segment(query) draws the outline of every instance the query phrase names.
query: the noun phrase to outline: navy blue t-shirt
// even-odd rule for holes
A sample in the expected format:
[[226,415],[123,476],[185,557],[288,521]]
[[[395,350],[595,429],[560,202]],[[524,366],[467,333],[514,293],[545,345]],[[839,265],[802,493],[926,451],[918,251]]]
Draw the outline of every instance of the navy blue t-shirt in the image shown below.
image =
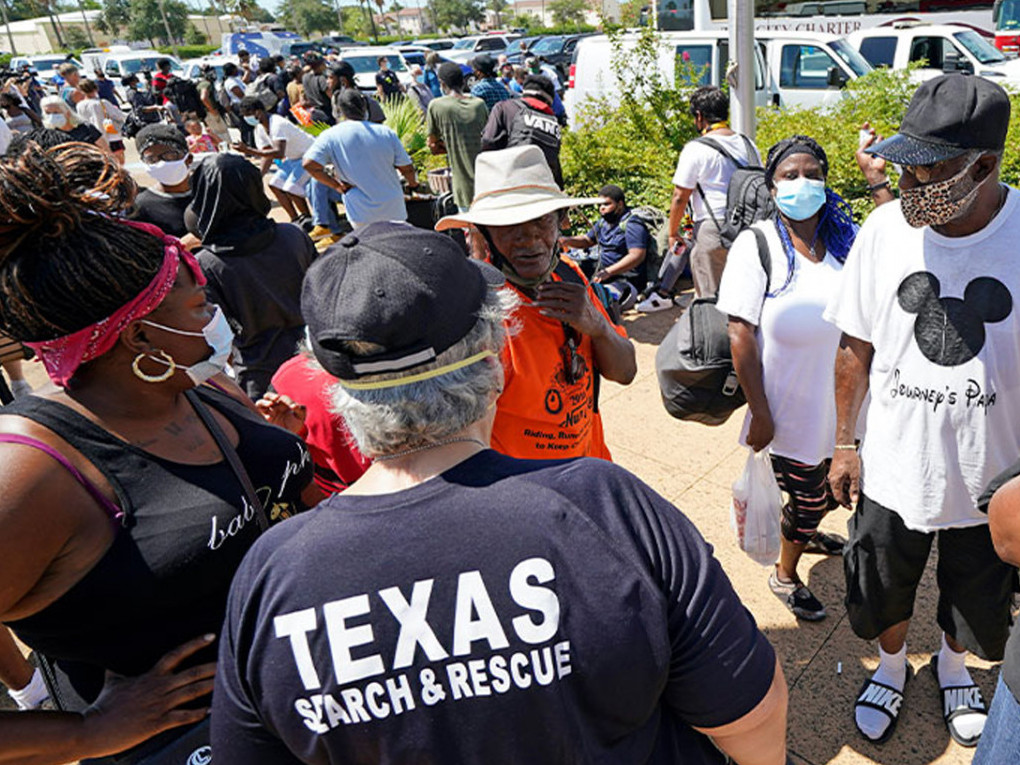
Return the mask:
[[212,716],[212,743],[217,765],[250,765],[290,763],[513,763],[722,763],[724,758],[694,726],[711,728],[738,720],[762,701],[774,679],[775,655],[699,533],[679,511],[626,471],[603,460],[540,461],[514,459],[485,450],[435,478],[403,491],[381,496],[335,495],[315,509],[269,530],[250,551],[235,576],[222,632]]
[[639,281],[647,276],[647,255],[650,244],[650,235],[642,221],[633,216],[632,211],[628,209],[617,223],[610,223],[601,217],[588,233],[588,238],[596,242],[600,249],[600,268],[606,268],[620,261],[633,248],[646,249],[646,259],[636,268],[619,275],[629,281]]

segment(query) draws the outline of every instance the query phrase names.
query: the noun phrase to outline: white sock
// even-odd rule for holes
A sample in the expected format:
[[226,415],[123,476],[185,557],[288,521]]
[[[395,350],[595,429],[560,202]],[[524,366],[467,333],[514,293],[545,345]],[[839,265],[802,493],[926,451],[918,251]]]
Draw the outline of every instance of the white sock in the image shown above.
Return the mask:
[[[879,667],[872,677],[874,681],[896,689],[902,691],[906,681],[906,643],[896,654],[888,654],[879,646],[880,662]],[[883,735],[891,723],[889,717],[883,712],[867,707],[858,707],[855,711],[856,722],[860,730],[868,737],[872,739],[878,739]]]
[[[967,652],[955,652],[948,644],[943,633],[941,650],[938,655],[937,669],[940,688],[944,688],[952,686],[969,686],[974,684],[971,676],[965,664]],[[975,712],[960,715],[953,719],[953,726],[962,737],[970,739],[982,734],[987,717],[985,713]]]
[[40,670],[36,668],[28,685],[19,690],[8,689],[8,693],[16,703],[20,710],[29,710],[39,708],[44,701],[50,697]]

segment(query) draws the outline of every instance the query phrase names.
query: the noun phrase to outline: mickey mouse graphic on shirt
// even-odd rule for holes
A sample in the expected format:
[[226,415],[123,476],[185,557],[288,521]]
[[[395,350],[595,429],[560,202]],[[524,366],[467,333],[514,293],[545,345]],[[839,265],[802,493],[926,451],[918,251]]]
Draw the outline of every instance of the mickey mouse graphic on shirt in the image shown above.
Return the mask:
[[986,340],[985,324],[1000,322],[1009,316],[1013,305],[1011,294],[1004,284],[991,277],[975,278],[967,284],[962,299],[955,297],[941,297],[941,286],[937,277],[929,272],[920,271],[907,276],[901,283],[897,292],[899,304],[904,311],[917,315],[914,328],[914,338],[923,355],[931,362],[944,367],[958,366],[974,358],[982,349]]

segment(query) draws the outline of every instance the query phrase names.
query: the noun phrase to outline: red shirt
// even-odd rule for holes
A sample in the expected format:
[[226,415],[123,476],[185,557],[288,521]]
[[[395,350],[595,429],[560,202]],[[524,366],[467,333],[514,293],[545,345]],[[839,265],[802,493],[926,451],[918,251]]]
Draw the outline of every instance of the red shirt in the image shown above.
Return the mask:
[[307,414],[305,422],[307,429],[305,440],[315,467],[314,478],[317,485],[329,494],[340,493],[364,473],[372,461],[360,453],[341,417],[331,411],[329,388],[337,380],[302,355],[298,355],[285,362],[272,377],[272,387],[279,393],[306,407]]

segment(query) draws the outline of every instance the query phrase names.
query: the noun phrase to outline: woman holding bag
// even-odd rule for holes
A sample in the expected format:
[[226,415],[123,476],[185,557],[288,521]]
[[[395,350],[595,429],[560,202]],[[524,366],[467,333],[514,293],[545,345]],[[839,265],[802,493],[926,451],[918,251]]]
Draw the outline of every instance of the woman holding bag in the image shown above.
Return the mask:
[[[149,225],[116,218],[134,189],[129,177],[100,151],[77,144],[45,152],[36,147],[0,165],[0,208],[9,224],[0,235],[0,329],[22,340],[39,355],[53,384],[0,410],[0,618],[26,645],[54,660],[86,705],[98,699],[107,672],[128,677],[170,673],[193,685],[198,667],[215,656],[211,637],[175,672],[161,657],[187,641],[219,631],[230,581],[239,562],[265,526],[305,508],[312,467],[306,448],[296,436],[266,423],[223,387],[222,371],[233,337],[221,311],[206,301],[203,275],[194,257],[175,240]],[[109,753],[104,751],[67,752],[68,741],[46,732],[51,719],[27,712],[3,720],[4,730],[39,762]],[[148,740],[116,762],[129,763],[208,737],[194,725],[151,736],[193,716],[176,709],[189,695],[170,693],[164,718],[150,721]],[[89,152],[102,170],[85,188],[76,183],[75,166]],[[79,720],[84,740],[97,718],[88,714]]]
[[[834,362],[841,331],[821,318],[829,296],[839,289],[841,270],[857,232],[848,204],[825,185],[829,165],[823,148],[808,136],[793,136],[769,148],[764,177],[778,208],[773,218],[753,224],[764,236],[772,272],[766,275],[759,258],[758,241],[753,231],[742,232],[730,250],[720,286],[717,308],[729,317],[729,334],[734,367],[749,404],[740,440],[757,452],[769,446],[777,482],[790,498],[783,508],[781,554],[769,578],[770,588],[798,618],[814,622],[826,616],[825,608],[798,577],[797,565],[803,553],[841,555],[845,539],[818,531],[818,525],[835,504],[825,479],[835,444]],[[884,179],[884,164],[858,152],[858,159],[878,204],[893,198]]]

